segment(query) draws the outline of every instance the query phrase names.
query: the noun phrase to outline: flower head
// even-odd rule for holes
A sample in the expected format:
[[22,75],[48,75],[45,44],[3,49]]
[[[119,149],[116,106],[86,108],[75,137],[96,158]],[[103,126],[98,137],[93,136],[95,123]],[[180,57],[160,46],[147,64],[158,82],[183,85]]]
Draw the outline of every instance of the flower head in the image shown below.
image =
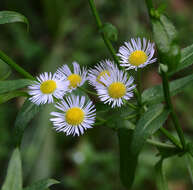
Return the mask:
[[57,79],[55,73],[52,77],[52,74],[46,72],[41,74],[40,75],[34,83],[27,88],[29,88],[29,92],[28,92],[32,97],[29,98],[32,102],[38,105],[43,104],[49,103],[53,103],[53,97],[60,99],[62,99],[68,88],[69,82],[63,78],[62,80]]
[[59,78],[62,77],[67,78],[67,79],[69,82],[69,90],[72,91],[72,90],[78,88],[76,87],[82,86],[87,79],[87,72],[85,68],[84,67],[81,71],[80,65],[76,62],[71,63],[73,64],[73,73],[67,65],[64,65],[56,71],[57,75]]
[[84,96],[81,97],[72,95],[61,101],[61,103],[58,103],[54,106],[60,111],[58,112],[51,112],[51,115],[55,117],[50,119],[53,123],[54,127],[57,131],[66,133],[66,135],[74,135],[72,136],[78,135],[78,136],[83,134],[86,129],[91,128],[95,121],[95,111],[96,111],[95,107],[91,101],[86,101]]
[[153,58],[154,53],[155,51],[154,47],[154,43],[152,43],[144,38],[143,37],[143,42],[140,38],[134,39],[132,37],[131,42],[125,42],[124,45],[119,48],[119,53],[117,54],[120,58],[121,66],[126,67],[126,70],[134,69],[137,70],[138,68],[142,68],[149,64],[156,62],[156,58]]
[[110,76],[106,75],[106,76],[101,78],[101,80],[103,84],[98,84],[96,87],[99,97],[105,104],[108,103],[109,105],[112,104],[111,107],[115,107],[115,106],[119,107],[123,104],[123,100],[129,100],[132,96],[133,98],[133,93],[132,91],[135,87],[137,85],[132,85],[134,80],[133,77],[128,78],[126,73],[117,69],[110,72]]
[[99,61],[99,65],[98,63],[94,68],[95,69],[90,69],[88,73],[88,78],[89,82],[92,86],[96,87],[96,85],[100,83],[101,85],[101,77],[105,77],[106,75],[110,76],[110,71],[118,68],[117,67],[115,64],[113,64],[115,63],[109,60],[105,60],[100,62]]

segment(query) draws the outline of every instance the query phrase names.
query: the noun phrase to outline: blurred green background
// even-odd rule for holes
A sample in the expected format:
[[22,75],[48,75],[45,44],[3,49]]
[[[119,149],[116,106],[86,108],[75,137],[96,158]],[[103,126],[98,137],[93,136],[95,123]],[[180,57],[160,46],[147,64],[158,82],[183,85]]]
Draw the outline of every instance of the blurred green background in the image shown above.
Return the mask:
[[[26,32],[25,24],[14,24],[0,25],[0,49],[15,60],[19,64],[35,76],[43,71],[54,71],[63,64],[70,64],[74,59],[82,65],[92,66],[102,59],[109,58],[109,53],[96,29],[95,21],[91,14],[87,0],[0,0],[0,10],[10,10],[19,12],[23,14],[29,19],[30,25],[30,33]],[[61,133],[57,133],[52,129],[52,125],[49,121],[49,113],[53,106],[48,106],[39,114],[33,119],[26,131],[23,140],[21,150],[22,154],[24,186],[37,180],[50,177],[61,181],[61,183],[50,188],[54,190],[83,190],[91,188],[94,190],[120,190],[124,189],[119,178],[119,154],[117,137],[115,132],[105,126],[97,126],[93,129],[86,132],[84,136],[78,137],[67,137]],[[131,37],[143,36],[152,39],[151,29],[145,4],[143,0],[96,0],[97,7],[104,22],[111,22],[117,27],[119,32],[118,41],[114,44],[117,49],[123,42]],[[14,122],[19,109],[24,101],[21,97],[0,105],[0,187],[6,175],[7,164],[14,147],[12,140]],[[165,3],[167,14],[174,24],[179,32],[179,43],[182,48],[187,46],[193,43],[193,1],[191,0],[157,0],[155,4]],[[144,148],[141,157],[133,190],[156,190],[155,180],[153,167],[158,159],[156,156],[156,150],[149,146]],[[192,107],[193,103],[193,85],[188,87],[185,92],[172,99],[176,109],[180,117],[180,121],[187,136],[191,139],[193,136],[193,111]],[[193,188],[184,162],[178,158],[174,157],[165,163],[169,185],[171,190],[192,190]],[[155,65],[145,69],[143,75],[143,89],[162,82],[157,72],[157,66]],[[192,68],[187,71],[179,72],[173,79],[191,73]],[[21,78],[18,74],[13,71],[8,79],[12,79]],[[10,71],[8,67],[6,73],[0,72],[0,78]],[[168,129],[172,129],[169,121],[167,124]]]

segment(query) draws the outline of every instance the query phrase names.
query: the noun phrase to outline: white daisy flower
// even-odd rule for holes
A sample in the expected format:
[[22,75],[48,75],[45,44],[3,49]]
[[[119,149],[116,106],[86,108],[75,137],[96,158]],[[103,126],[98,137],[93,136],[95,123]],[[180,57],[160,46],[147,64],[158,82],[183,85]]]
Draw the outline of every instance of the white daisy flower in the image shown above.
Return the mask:
[[46,72],[41,74],[39,75],[41,76],[37,77],[37,81],[34,81],[34,84],[31,85],[27,88],[29,88],[29,92],[28,93],[32,96],[28,99],[37,105],[49,103],[53,103],[54,101],[54,97],[58,99],[62,99],[67,90],[68,90],[69,82],[63,78],[62,80],[57,79],[55,73],[52,77],[52,74]]
[[109,60],[105,60],[100,62],[93,68],[95,69],[90,69],[88,72],[88,80],[91,85],[95,87],[99,83],[101,83],[100,79],[102,78],[100,77],[104,77],[107,73],[108,76],[110,76],[110,71],[115,69],[119,69],[117,67],[117,65],[113,64],[115,63]]
[[61,101],[61,103],[58,103],[54,106],[59,109],[60,112],[51,112],[51,115],[56,117],[49,119],[53,122],[54,128],[59,132],[63,131],[62,132],[66,133],[66,135],[71,135],[75,136],[76,135],[78,136],[83,134],[86,129],[91,128],[95,121],[96,110],[95,107],[91,101],[86,101],[84,96],[81,97],[72,95]]
[[152,43],[144,38],[143,39],[143,43],[142,40],[140,38],[134,39],[132,37],[131,42],[125,42],[124,45],[119,48],[119,53],[117,54],[120,58],[121,60],[119,61],[123,64],[120,64],[121,66],[126,67],[126,70],[134,69],[137,70],[138,68],[142,68],[149,64],[156,62],[156,58],[153,58],[154,53],[155,51],[154,47],[154,43]]
[[117,69],[110,72],[110,76],[106,75],[105,77],[101,77],[101,82],[104,84],[98,84],[96,87],[97,93],[99,96],[100,100],[104,102],[105,104],[108,103],[109,105],[112,104],[111,106],[112,108],[118,106],[116,107],[121,107],[122,103],[123,105],[123,100],[129,100],[132,96],[133,98],[133,91],[132,91],[135,87],[137,85],[132,85],[134,80],[132,76],[128,79],[127,73],[124,72]]
[[69,90],[72,91],[72,90],[78,88],[76,87],[82,86],[87,79],[87,72],[85,68],[84,67],[81,71],[80,65],[76,62],[71,63],[73,64],[73,73],[67,65],[64,65],[57,70],[56,72],[59,78],[62,77],[67,78],[67,79],[69,82]]

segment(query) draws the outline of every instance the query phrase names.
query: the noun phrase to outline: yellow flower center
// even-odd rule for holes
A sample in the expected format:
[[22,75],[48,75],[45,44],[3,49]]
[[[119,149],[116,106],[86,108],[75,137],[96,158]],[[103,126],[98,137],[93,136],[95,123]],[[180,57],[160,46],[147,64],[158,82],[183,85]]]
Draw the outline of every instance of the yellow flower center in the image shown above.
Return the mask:
[[131,65],[138,66],[146,62],[148,57],[147,56],[145,52],[140,50],[135,50],[137,51],[132,52],[129,57],[129,62]]
[[68,80],[70,81],[70,88],[75,88],[79,85],[82,80],[81,76],[77,74],[72,74],[68,76]]
[[54,92],[57,87],[56,82],[53,80],[46,80],[48,81],[44,81],[40,86],[40,89],[43,94],[50,94]]
[[106,75],[110,76],[110,72],[107,70],[105,70],[101,72],[98,76],[96,80],[97,82],[102,84],[105,85],[100,81],[101,77],[105,77]]
[[126,93],[126,88],[124,84],[120,82],[115,82],[111,84],[108,88],[109,95],[113,98],[115,98],[115,99],[123,97]]
[[85,115],[83,110],[78,107],[75,107],[68,109],[66,113],[66,122],[71,125],[77,125],[81,124],[84,119],[84,115]]

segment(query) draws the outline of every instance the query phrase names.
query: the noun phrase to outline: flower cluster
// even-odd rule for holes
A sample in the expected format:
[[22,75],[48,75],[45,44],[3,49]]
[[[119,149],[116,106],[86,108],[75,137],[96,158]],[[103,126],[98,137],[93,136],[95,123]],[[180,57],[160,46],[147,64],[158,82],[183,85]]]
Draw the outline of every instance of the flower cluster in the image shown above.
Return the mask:
[[41,73],[33,85],[29,86],[29,94],[31,95],[30,100],[37,105],[56,102],[55,105],[57,112],[51,112],[53,118],[49,119],[53,122],[54,127],[57,131],[66,133],[66,135],[82,135],[86,130],[94,125],[96,114],[96,110],[92,101],[83,96],[81,97],[73,95],[73,91],[80,87],[88,80],[89,84],[94,87],[100,100],[106,104],[111,105],[112,108],[116,107],[120,107],[124,104],[124,100],[128,101],[133,95],[133,89],[137,86],[133,84],[134,80],[133,76],[128,76],[126,70],[134,69],[136,70],[156,61],[157,60],[152,58],[154,54],[154,44],[144,39],[136,38],[138,39],[131,39],[131,42],[125,42],[123,46],[121,46],[117,54],[120,58],[120,66],[125,67],[125,71],[119,69],[117,65],[112,61],[108,60],[104,60],[100,62],[92,69],[87,70],[84,68],[80,68],[80,65],[76,62],[72,62],[73,69],[71,70],[68,65],[64,65],[58,69],[54,74],[50,73]]

